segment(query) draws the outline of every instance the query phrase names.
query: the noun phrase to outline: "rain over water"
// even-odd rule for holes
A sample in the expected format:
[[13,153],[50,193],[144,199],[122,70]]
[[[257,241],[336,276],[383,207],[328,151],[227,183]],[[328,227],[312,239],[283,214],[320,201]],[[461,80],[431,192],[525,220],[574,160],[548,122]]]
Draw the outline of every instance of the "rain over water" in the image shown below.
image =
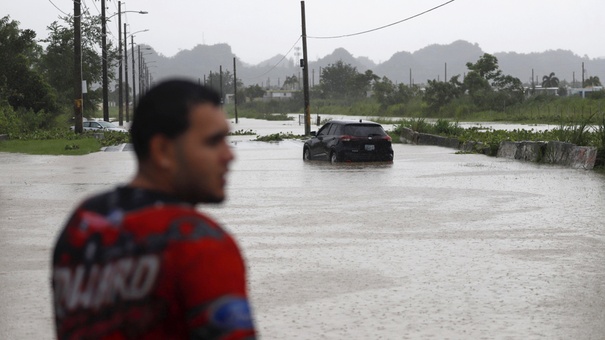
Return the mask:
[[[455,150],[430,146],[394,145],[395,159],[392,164],[335,164],[302,161],[302,141],[294,140],[272,143],[250,141],[251,136],[230,137],[236,158],[228,179],[228,200],[220,206],[199,206],[234,233],[247,260],[250,293],[258,329],[263,339],[413,339],[444,338],[605,339],[605,176],[595,172],[467,154],[455,154]],[[50,252],[58,230],[75,204],[85,196],[127,181],[136,169],[132,152],[101,152],[83,156],[36,156],[0,153],[0,339],[52,339],[53,335],[49,280]],[[297,122],[285,123],[242,119],[234,129],[252,129],[263,135],[277,131],[303,133]]]

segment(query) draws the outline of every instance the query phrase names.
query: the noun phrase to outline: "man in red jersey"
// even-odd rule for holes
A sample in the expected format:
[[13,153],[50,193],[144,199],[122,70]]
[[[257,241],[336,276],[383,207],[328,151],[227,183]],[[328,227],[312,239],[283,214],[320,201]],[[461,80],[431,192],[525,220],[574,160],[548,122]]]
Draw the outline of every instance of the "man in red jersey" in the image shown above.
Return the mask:
[[226,139],[229,129],[219,96],[215,91],[188,81],[172,80],[159,84],[142,97],[134,114],[131,136],[138,163],[137,173],[130,183],[87,199],[72,214],[57,240],[53,257],[52,279],[56,332],[59,339],[101,338],[110,339],[255,339],[255,332],[247,296],[245,266],[236,243],[215,221],[195,210],[195,204],[224,201],[225,178],[229,164],[234,158]]

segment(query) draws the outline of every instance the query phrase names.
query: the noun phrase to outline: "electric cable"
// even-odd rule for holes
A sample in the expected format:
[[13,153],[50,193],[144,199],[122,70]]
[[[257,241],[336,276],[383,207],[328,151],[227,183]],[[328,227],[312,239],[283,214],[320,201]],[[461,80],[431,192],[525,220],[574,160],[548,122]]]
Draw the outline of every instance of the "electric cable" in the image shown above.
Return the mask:
[[65,15],[69,16],[70,14],[67,13],[60,9],[52,0],[48,0],[55,8]]
[[387,28],[412,19],[423,15],[454,2],[456,0],[451,0],[446,2],[427,10],[409,17],[390,24],[386,25],[376,28],[360,32],[355,33],[336,36],[307,36],[307,38],[312,39],[333,39],[349,37],[365,34]]
[[302,38],[302,34],[301,36],[299,36],[295,43],[292,46],[283,56],[276,64],[267,71],[259,75],[251,77],[247,77],[244,79],[254,79],[259,78],[269,73],[273,70],[285,59],[298,43]]

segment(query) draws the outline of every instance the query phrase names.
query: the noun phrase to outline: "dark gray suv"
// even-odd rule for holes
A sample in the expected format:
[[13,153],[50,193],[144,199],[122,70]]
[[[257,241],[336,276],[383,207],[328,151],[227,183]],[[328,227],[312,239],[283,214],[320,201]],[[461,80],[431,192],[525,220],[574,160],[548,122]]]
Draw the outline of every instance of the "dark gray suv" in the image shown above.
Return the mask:
[[311,138],[304,143],[303,152],[303,158],[305,161],[312,160],[324,160],[332,162],[393,162],[393,151],[391,142],[391,138],[384,130],[380,124],[368,121],[354,121],[336,120],[328,122],[324,125],[316,132],[311,132]]

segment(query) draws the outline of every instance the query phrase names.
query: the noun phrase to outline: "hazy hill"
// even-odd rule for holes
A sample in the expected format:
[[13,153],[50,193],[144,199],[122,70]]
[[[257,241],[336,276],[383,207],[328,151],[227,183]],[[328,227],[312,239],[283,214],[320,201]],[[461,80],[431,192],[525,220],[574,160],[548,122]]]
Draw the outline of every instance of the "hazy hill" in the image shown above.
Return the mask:
[[464,41],[457,41],[447,45],[443,45],[433,44],[412,53],[408,52],[399,52],[395,54],[388,60],[377,66],[374,70],[376,74],[387,77],[393,81],[398,82],[419,84],[434,79],[444,80],[446,71],[446,62],[447,64],[447,78],[449,79],[453,76],[458,74],[463,75],[466,70],[466,63],[470,61],[475,61],[484,53],[475,43],[474,45]]
[[[387,61],[377,64],[366,57],[355,57],[344,48],[337,48],[330,54],[310,63],[310,82],[319,83],[319,69],[335,63],[340,60],[355,67],[361,72],[371,69],[374,73],[381,77],[385,76],[395,82],[410,83],[410,69],[412,80],[415,84],[422,84],[431,79],[444,80],[447,65],[447,79],[460,73],[461,77],[467,72],[466,63],[476,61],[484,52],[478,45],[460,40],[446,45],[433,44],[414,52],[401,51],[396,53]],[[559,79],[571,82],[575,74],[576,81],[580,81],[582,76],[582,62],[585,66],[585,77],[598,76],[605,81],[605,59],[591,59],[579,56],[568,50],[558,50],[536,53],[523,54],[512,52],[503,52],[491,53],[498,58],[500,67],[504,73],[512,75],[527,83],[531,82],[532,68],[534,72],[534,78],[540,82],[543,76],[554,72]],[[228,44],[198,45],[190,50],[184,50],[171,57],[166,57],[152,50],[145,50],[145,57],[155,80],[176,76],[202,80],[211,72],[218,72],[221,65],[224,71],[233,72],[233,59],[236,55]],[[277,55],[256,65],[251,65],[237,59],[237,75],[245,84],[274,85],[281,84],[287,76],[300,76],[302,71],[297,60],[290,56]]]

